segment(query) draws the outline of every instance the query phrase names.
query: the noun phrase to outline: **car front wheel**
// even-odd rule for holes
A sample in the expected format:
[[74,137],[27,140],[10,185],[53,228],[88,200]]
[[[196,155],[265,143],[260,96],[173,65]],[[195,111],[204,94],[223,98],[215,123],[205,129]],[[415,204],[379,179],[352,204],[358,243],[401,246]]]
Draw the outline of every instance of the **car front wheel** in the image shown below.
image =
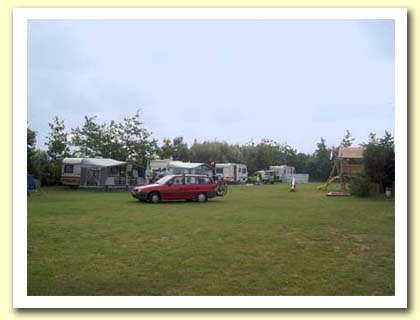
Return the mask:
[[197,196],[197,201],[199,202],[203,202],[207,201],[207,197],[206,194],[203,193],[199,193]]
[[160,201],[160,197],[158,193],[154,192],[155,193],[150,194],[149,199],[150,202],[155,204],[159,202]]

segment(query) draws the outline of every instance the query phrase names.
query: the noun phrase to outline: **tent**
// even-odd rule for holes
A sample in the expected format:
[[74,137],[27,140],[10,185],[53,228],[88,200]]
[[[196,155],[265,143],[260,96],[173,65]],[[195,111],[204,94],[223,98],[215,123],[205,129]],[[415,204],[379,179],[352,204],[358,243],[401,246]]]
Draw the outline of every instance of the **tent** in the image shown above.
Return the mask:
[[30,191],[37,190],[37,184],[35,179],[33,175],[27,175],[27,191]]

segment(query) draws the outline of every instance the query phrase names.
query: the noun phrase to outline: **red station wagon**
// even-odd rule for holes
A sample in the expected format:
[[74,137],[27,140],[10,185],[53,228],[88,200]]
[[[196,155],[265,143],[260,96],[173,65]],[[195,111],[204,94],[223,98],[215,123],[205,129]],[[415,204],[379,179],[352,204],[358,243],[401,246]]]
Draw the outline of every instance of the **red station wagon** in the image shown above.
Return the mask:
[[211,198],[216,196],[216,185],[212,178],[206,175],[190,174],[183,175],[169,175],[160,179],[153,184],[142,186],[134,187],[131,192],[132,196],[141,201],[147,201],[153,203],[157,203],[162,200],[195,200],[200,202],[204,202]]

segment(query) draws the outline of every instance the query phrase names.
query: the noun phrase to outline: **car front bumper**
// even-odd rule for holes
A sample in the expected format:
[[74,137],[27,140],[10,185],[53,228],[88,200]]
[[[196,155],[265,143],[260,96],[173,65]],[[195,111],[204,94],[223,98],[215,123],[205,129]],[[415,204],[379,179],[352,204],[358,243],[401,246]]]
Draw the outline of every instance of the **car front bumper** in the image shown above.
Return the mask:
[[133,197],[137,199],[142,201],[146,201],[147,199],[148,193],[144,192],[138,192],[132,191],[131,194]]

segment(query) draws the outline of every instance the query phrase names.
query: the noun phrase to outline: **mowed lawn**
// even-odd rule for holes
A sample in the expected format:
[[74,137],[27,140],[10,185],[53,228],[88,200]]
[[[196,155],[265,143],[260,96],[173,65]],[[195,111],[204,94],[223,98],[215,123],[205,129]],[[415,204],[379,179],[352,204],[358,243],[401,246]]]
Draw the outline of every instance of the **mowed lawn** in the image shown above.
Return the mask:
[[102,192],[75,190],[64,188],[46,188],[28,198],[28,295],[394,295],[394,202],[381,197],[362,199],[353,197],[331,198],[315,188],[317,184],[300,184],[296,193],[288,192],[288,184],[257,186],[230,186],[226,197],[212,199],[206,203],[174,202],[154,205],[138,202],[126,192]]

